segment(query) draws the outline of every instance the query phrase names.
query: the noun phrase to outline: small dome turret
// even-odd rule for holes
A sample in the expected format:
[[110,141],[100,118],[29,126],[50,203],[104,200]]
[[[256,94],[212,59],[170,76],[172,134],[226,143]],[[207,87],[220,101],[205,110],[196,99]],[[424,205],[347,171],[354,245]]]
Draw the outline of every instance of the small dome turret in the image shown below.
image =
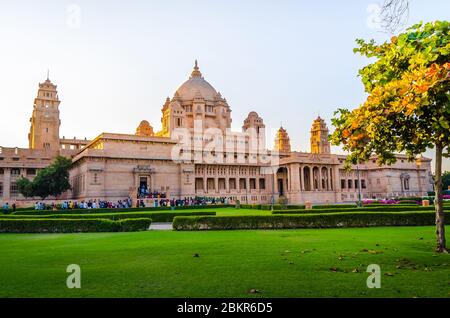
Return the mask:
[[144,120],[139,124],[139,125],[136,130],[136,135],[141,136],[145,136],[149,137],[154,136],[154,133],[153,128],[148,121]]

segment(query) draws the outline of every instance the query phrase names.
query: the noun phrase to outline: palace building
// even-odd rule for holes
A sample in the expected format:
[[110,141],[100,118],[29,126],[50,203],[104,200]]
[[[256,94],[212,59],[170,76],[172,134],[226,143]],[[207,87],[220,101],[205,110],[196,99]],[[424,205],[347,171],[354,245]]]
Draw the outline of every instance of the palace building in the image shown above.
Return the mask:
[[83,200],[98,199],[113,201],[131,197],[136,200],[141,189],[165,194],[170,198],[180,198],[200,196],[215,197],[225,197],[247,203],[268,203],[283,196],[290,203],[303,203],[307,201],[318,203],[355,202],[361,189],[362,198],[384,198],[422,196],[433,189],[431,170],[431,159],[421,156],[411,163],[405,155],[397,155],[397,162],[389,166],[378,166],[374,158],[349,170],[344,169],[345,156],[332,153],[328,139],[329,131],[325,121],[319,117],[313,121],[310,133],[310,149],[306,151],[292,151],[289,133],[282,127],[276,132],[274,149],[266,149],[266,128],[263,120],[257,112],[250,112],[239,132],[231,130],[231,109],[226,99],[204,78],[196,61],[190,78],[176,90],[172,98],[167,98],[163,104],[161,117],[162,129],[155,132],[149,121],[143,120],[138,126],[134,134],[103,133],[92,140],[60,138],[59,100],[56,86],[48,79],[40,84],[30,120],[29,149],[0,147],[0,202],[13,201],[24,204],[31,199],[23,198],[17,191],[16,180],[21,176],[32,179],[38,170],[48,166],[58,154],[72,158],[73,164],[70,173],[70,181],[72,189],[57,199]]

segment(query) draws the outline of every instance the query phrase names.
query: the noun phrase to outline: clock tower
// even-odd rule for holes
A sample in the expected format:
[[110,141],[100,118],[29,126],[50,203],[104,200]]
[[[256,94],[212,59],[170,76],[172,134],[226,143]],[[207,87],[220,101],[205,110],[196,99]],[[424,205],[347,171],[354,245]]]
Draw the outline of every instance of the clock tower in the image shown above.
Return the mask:
[[29,148],[32,149],[48,150],[59,151],[60,147],[59,130],[60,126],[59,107],[60,102],[57,91],[57,86],[53,84],[47,75],[47,79],[44,83],[40,83],[37,96],[35,99],[32,116],[30,119],[31,126],[30,127],[30,132],[28,136],[29,142]]

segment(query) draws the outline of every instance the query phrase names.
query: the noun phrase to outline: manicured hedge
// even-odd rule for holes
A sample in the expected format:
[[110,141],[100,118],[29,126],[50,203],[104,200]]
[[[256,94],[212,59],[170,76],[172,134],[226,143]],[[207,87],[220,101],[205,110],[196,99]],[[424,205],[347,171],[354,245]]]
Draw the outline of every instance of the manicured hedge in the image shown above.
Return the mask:
[[84,219],[95,219],[118,220],[130,219],[143,218],[151,218],[152,212],[145,212],[135,213],[129,212],[131,213],[104,213],[82,214],[55,214],[29,215],[20,215],[20,214],[1,216],[0,214],[0,219],[14,219],[18,220],[23,219]]
[[[171,207],[147,207],[143,208],[127,208],[107,209],[109,208],[101,209],[78,209],[66,210],[60,209],[55,211],[51,210],[33,210],[35,209],[18,210],[13,214],[20,215],[32,215],[39,214],[43,215],[45,214],[49,215],[54,214],[80,214],[103,213],[113,213],[136,212],[163,211],[172,211]],[[235,207],[232,205],[227,205],[223,204],[221,205],[209,205],[193,206],[175,207],[173,210],[192,210],[211,209],[222,208]]]
[[334,208],[339,209],[356,208],[357,208],[357,205],[355,204],[332,204],[330,205],[316,205],[311,208],[314,209],[330,209]]
[[400,202],[402,203],[394,204],[387,204],[377,203],[363,204],[363,207],[367,207],[378,206],[376,207],[385,206],[423,206],[420,204],[416,203]]
[[367,203],[363,203],[363,205],[364,207],[369,206],[392,206],[390,205],[397,206],[412,206],[410,205],[417,206],[422,204],[420,202],[412,201],[411,202],[407,201],[402,201],[399,203],[395,204],[391,204],[376,202]]
[[139,208],[117,209],[89,209],[55,210],[41,210],[19,211],[12,214],[16,215],[26,215],[30,216],[43,215],[68,214],[106,214],[129,213],[152,212],[162,211],[193,210],[202,210],[207,208],[209,209],[216,208],[224,206],[216,206],[210,205],[212,206],[193,207],[195,206],[190,207],[180,208],[172,210],[170,207],[158,208]]
[[[311,208],[314,210],[333,209],[340,209],[338,210],[347,209],[353,209],[358,208],[356,204],[329,204],[327,205],[315,205]],[[287,205],[283,208],[283,206],[279,204],[274,204],[274,211],[291,210],[305,210],[305,205],[295,204]],[[390,205],[377,203],[371,203],[373,204],[364,205],[364,207],[389,207],[393,206],[398,207],[402,207],[406,206],[411,207],[416,207],[420,206],[416,203],[406,203],[394,204]],[[269,204],[241,204],[240,207],[246,209],[271,210],[272,206]]]
[[[305,205],[297,204],[292,204],[290,205],[286,205],[285,208],[288,209],[305,209]],[[261,204],[259,209],[262,210],[270,210],[272,209],[272,205],[268,204]],[[279,210],[283,209],[283,206],[279,204],[274,204],[274,210]],[[242,205],[241,206],[242,208]]]
[[426,207],[419,205],[399,204],[397,205],[386,205],[368,206],[364,206],[363,209],[371,210],[390,211],[408,211],[413,210],[417,211],[422,210],[433,210],[436,208],[433,206],[428,206]]
[[296,209],[301,210],[306,208],[305,205],[288,205],[287,204],[286,209],[290,210],[292,209]]
[[153,222],[173,222],[174,218],[180,216],[215,216],[217,212],[207,212],[194,211],[190,212],[174,212],[154,213],[150,213],[150,216]]
[[416,201],[420,201],[424,198],[420,197],[402,197],[394,199],[397,201],[404,202],[414,201],[418,202]]
[[[372,207],[355,208],[331,209],[318,209],[313,211],[311,210],[285,210],[273,211],[272,214],[310,214],[315,213],[313,214],[324,213],[343,213],[348,212],[361,213],[368,212],[366,213],[385,212],[424,212],[428,211],[430,212],[435,210],[433,206],[426,207],[416,206],[374,206]],[[444,208],[446,210],[450,210],[450,209]]]
[[36,210],[18,211],[13,214],[16,215],[26,215],[30,216],[43,215],[69,214],[79,215],[82,214],[110,214],[115,213],[113,214],[119,213],[155,211],[166,211],[170,210],[170,208],[158,208],[158,210],[155,210],[155,208],[124,208],[122,209],[75,209],[45,210]]
[[149,218],[154,222],[172,222],[175,216],[212,216],[216,215],[216,212],[197,212],[193,211],[191,212],[143,212],[115,213],[104,213],[82,214],[53,214],[33,215],[33,216],[17,214],[15,215],[0,215],[0,219],[27,219],[31,218],[42,219],[46,218],[57,219],[97,219],[120,220],[128,219]]
[[[236,216],[196,217],[177,217],[174,219],[173,228],[178,231],[219,230],[258,229],[283,229],[306,228],[332,228],[355,227],[394,226],[423,226],[435,224],[435,217],[434,213],[426,212],[404,213],[378,213],[346,213],[324,214],[284,215],[280,215]],[[450,224],[448,217],[450,213],[446,213],[447,224]]]
[[261,208],[261,204],[240,204],[240,208],[245,209],[255,209],[260,210]]
[[103,219],[59,219],[41,218],[39,219],[0,219],[0,233],[65,233],[88,232],[118,232],[145,231],[151,226],[151,219],[147,218],[130,219],[115,221]]
[[[365,205],[362,207],[370,209],[374,208],[379,209],[381,209],[385,208],[386,209],[395,209],[412,208],[416,208],[414,209],[420,208],[424,208],[422,205],[414,204],[393,204],[395,205],[389,204],[382,204],[378,205]],[[430,208],[430,206],[426,207],[425,208]],[[433,207],[432,207],[433,209],[435,208]]]
[[133,232],[144,231],[148,230],[152,222],[152,220],[147,218],[138,218],[136,219],[125,219],[117,221],[113,221],[116,223],[119,228],[119,232]]
[[[272,205],[268,204],[262,204],[261,206],[261,210],[270,210],[272,209]],[[275,209],[273,210],[281,209],[281,205],[277,204],[274,204],[273,208]]]
[[421,204],[421,200],[398,200],[401,202],[398,204],[414,204],[416,205]]
[[[227,208],[234,207],[234,205],[228,204],[219,204],[217,205],[202,205],[186,206],[176,207],[175,210],[186,210],[197,209],[210,209],[223,208]],[[171,209],[170,207],[169,209]]]

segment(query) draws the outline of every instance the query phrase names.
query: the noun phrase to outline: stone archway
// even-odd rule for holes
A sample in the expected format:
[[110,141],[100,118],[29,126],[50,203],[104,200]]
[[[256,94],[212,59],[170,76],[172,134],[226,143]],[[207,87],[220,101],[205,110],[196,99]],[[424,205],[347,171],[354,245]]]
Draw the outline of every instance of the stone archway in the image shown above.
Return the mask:
[[308,167],[304,167],[303,170],[303,178],[304,190],[306,191],[310,191],[312,190],[311,179],[311,169]]
[[276,180],[278,191],[279,196],[286,196],[287,191],[289,190],[288,187],[288,169],[285,167],[280,167],[277,171],[276,176]]
[[315,191],[319,191],[320,189],[320,171],[318,167],[313,167],[312,171],[313,175],[313,190]]
[[322,190],[329,191],[329,181],[328,172],[328,168],[324,167],[322,167],[321,172],[321,186]]

